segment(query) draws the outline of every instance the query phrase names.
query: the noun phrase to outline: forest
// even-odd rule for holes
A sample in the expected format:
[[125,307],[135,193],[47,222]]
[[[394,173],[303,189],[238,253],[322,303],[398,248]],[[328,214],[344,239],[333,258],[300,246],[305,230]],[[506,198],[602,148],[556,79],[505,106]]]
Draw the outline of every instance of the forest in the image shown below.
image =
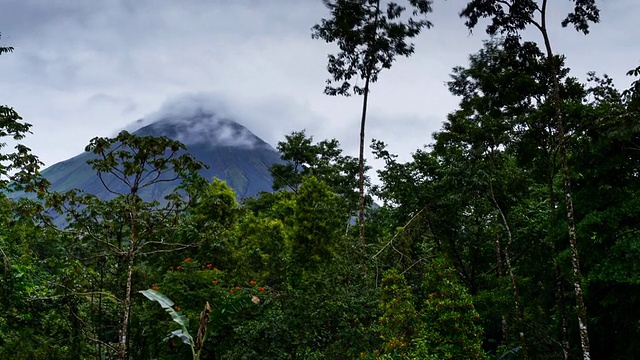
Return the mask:
[[[76,189],[60,193],[49,190],[49,182],[40,173],[41,161],[22,142],[32,126],[9,105],[0,105],[0,304],[0,359],[635,359],[640,358],[640,71],[631,58],[627,75],[634,80],[628,89],[619,89],[606,74],[589,73],[585,82],[572,75],[549,33],[549,26],[587,34],[601,16],[595,0],[575,0],[560,24],[548,22],[547,0],[474,0],[461,2],[461,25],[488,33],[484,47],[469,55],[468,64],[453,66],[447,88],[459,101],[436,134],[405,163],[380,139],[365,143],[368,96],[382,70],[393,76],[393,62],[414,52],[413,39],[431,28],[432,0],[324,0],[329,16],[311,28],[312,38],[336,45],[339,51],[328,56],[327,96],[359,96],[362,100],[360,119],[360,156],[345,155],[336,139],[317,140],[305,131],[290,132],[276,145],[284,162],[272,166],[273,191],[239,201],[224,180],[202,178],[198,173],[205,165],[180,142],[164,137],[137,137],[124,131],[114,137],[95,137],[87,146],[95,176],[112,195],[108,200]],[[175,183],[175,191],[161,199],[143,199],[138,191],[159,183]],[[366,145],[384,166],[373,170],[363,158]],[[525,30],[540,34],[541,43],[524,40]],[[10,57],[13,47],[3,46],[0,55]],[[64,227],[54,222],[56,216],[65,218]]]

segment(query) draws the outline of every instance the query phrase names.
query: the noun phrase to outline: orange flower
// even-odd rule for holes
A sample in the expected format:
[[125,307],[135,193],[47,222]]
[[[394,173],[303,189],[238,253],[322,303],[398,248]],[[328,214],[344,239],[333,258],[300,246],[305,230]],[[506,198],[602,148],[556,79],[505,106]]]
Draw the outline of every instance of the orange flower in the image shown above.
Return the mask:
[[253,280],[252,280],[248,283],[251,285],[255,285],[257,283]]
[[181,266],[176,266],[178,267],[175,269],[180,270],[182,269]]
[[212,282],[215,286],[216,285],[218,284],[218,280],[212,280]]
[[205,266],[209,269],[212,267],[212,264],[210,263]]
[[189,257],[187,257],[184,261],[188,263],[191,262],[191,258]]
[[263,291],[265,291],[265,288],[263,287],[259,287],[258,290],[262,292]]
[[232,294],[235,292],[233,291],[235,290],[231,289],[228,291]]
[[156,291],[159,290],[159,287],[154,284],[152,284],[152,290]]
[[213,270],[217,272],[218,270],[219,272],[218,268],[214,268]]
[[236,290],[240,290],[242,288],[240,286],[236,286],[235,288]]

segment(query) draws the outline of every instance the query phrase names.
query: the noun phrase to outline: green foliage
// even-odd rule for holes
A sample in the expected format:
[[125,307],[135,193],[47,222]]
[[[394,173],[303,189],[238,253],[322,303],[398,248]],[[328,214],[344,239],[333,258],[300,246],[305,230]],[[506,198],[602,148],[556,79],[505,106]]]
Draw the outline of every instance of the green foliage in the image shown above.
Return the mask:
[[289,243],[292,260],[296,266],[315,271],[318,267],[326,264],[334,258],[337,247],[336,242],[340,240],[340,233],[342,229],[344,216],[340,216],[340,209],[343,202],[341,198],[329,190],[328,186],[312,176],[302,184],[298,191],[293,208],[292,225],[292,235]]
[[195,340],[188,330],[189,319],[179,311],[177,311],[178,307],[167,297],[153,289],[148,289],[139,292],[150,300],[158,302],[165,311],[170,314],[172,320],[180,326],[180,328],[171,332],[166,340],[176,336],[184,343],[190,346],[192,355],[194,360],[200,359],[204,343],[207,337],[207,325],[211,318],[215,322],[219,322],[229,315],[239,311],[244,307],[251,303],[258,304],[260,300],[256,295],[250,302],[247,298],[236,298],[235,301],[229,302],[217,307],[214,311],[207,301],[199,318],[199,326]]
[[[365,143],[365,132],[370,84],[377,81],[379,73],[385,68],[390,68],[396,56],[410,56],[414,51],[414,46],[406,40],[417,36],[424,27],[431,28],[431,23],[422,17],[431,11],[432,0],[409,0],[409,4],[413,7],[412,17],[403,22],[402,16],[406,8],[395,2],[387,3],[386,13],[382,8],[380,0],[325,0],[324,3],[331,13],[330,20],[324,19],[312,28],[312,38],[322,39],[329,43],[337,41],[340,51],[337,56],[330,54],[327,69],[333,78],[326,81],[325,94],[334,95],[350,96],[351,90],[358,95],[363,95],[363,101],[360,126],[360,135],[358,165],[358,208],[359,236],[362,248],[366,245],[365,236],[365,210],[366,212],[364,151]],[[364,86],[353,85],[349,82],[355,77],[364,80]],[[418,21],[413,17],[419,17]]]
[[[196,175],[203,165],[187,153],[184,145],[166,138],[136,137],[124,131],[114,138],[94,138],[87,147],[97,177],[111,195],[104,199],[75,189],[63,194],[47,194],[48,214],[37,201],[7,198],[7,191],[32,191],[43,197],[47,183],[38,175],[39,161],[20,143],[10,154],[0,153],[0,315],[0,358],[47,359],[96,358],[183,359],[199,357],[210,359],[449,359],[521,358],[538,359],[573,358],[581,353],[572,289],[575,269],[567,236],[561,152],[560,129],[552,120],[561,116],[576,226],[585,298],[593,358],[639,358],[640,278],[639,124],[638,80],[622,93],[608,76],[590,73],[586,85],[571,77],[562,57],[543,53],[536,44],[521,41],[517,33],[531,26],[546,31],[536,16],[547,14],[546,1],[468,1],[462,15],[471,29],[488,16],[488,33],[508,36],[490,41],[463,66],[454,67],[448,87],[461,100],[427,148],[413,152],[411,161],[401,164],[382,141],[373,141],[373,153],[385,163],[373,192],[384,205],[367,213],[367,243],[358,243],[350,226],[358,201],[357,178],[360,162],[343,153],[337,140],[315,141],[303,131],[291,133],[278,146],[285,163],[272,166],[275,191],[238,204],[232,188],[216,178],[210,183]],[[431,9],[431,1],[407,1],[412,16],[401,5],[373,0],[325,1],[332,17],[313,28],[314,37],[337,43],[340,53],[329,56],[327,95],[367,94],[369,87],[353,85],[354,78],[373,80],[399,56],[410,56],[414,46],[407,42],[431,24],[423,18]],[[19,144],[31,129],[12,108],[0,105],[0,139]],[[594,0],[578,1],[563,23],[585,33],[600,18]],[[146,203],[144,192],[157,182],[170,183],[171,190]],[[47,214],[68,217],[64,232],[53,228]],[[138,290],[161,307],[135,294]],[[13,48],[0,47],[2,55]]]
[[179,325],[180,329],[171,332],[170,337],[176,336],[181,339],[186,344],[190,345],[195,359],[195,344],[191,335],[188,330],[188,319],[181,312],[174,310],[174,302],[172,301],[161,293],[152,289],[138,291],[143,295],[152,301],[156,301],[171,317],[173,321]]
[[416,341],[415,358],[422,359],[432,358],[437,359],[457,358],[474,359],[485,359],[486,355],[482,349],[482,330],[479,324],[479,316],[473,305],[472,299],[455,275],[455,270],[447,265],[442,259],[434,259],[427,268],[422,288],[427,297],[424,301],[422,312],[422,320],[425,325]]
[[[110,317],[105,316],[97,320],[99,344],[104,345],[121,359],[126,359],[129,355],[128,342],[132,308],[136,301],[132,299],[133,289],[139,287],[139,279],[146,275],[144,269],[139,268],[143,256],[147,262],[165,252],[172,252],[191,247],[192,243],[180,243],[169,235],[178,233],[177,225],[184,209],[193,197],[193,191],[204,184],[196,173],[203,165],[190,155],[182,153],[185,146],[176,141],[162,137],[136,137],[124,131],[114,138],[94,138],[86,148],[98,156],[88,161],[96,171],[98,179],[114,198],[106,200],[75,190],[62,194],[50,194],[46,204],[61,214],[65,214],[69,223],[67,228],[74,236],[68,246],[68,261],[85,267],[86,271],[81,272],[83,281],[74,281],[72,290],[76,293],[101,293],[96,302],[94,296],[82,305],[94,311],[111,313],[117,324],[108,323]],[[140,190],[160,182],[175,182],[176,186],[173,192],[165,196],[163,205],[158,201],[144,202],[139,195]],[[103,306],[103,294],[115,300],[117,306]],[[118,329],[118,334],[102,335],[104,327]]]
[[384,275],[381,285],[381,290],[380,309],[383,314],[380,318],[380,335],[383,342],[382,350],[383,358],[395,359],[408,358],[415,348],[414,337],[426,324],[421,323],[418,312],[414,306],[414,301],[411,289],[406,283],[405,278],[395,270],[389,270]]
[[270,170],[274,180],[273,186],[274,190],[288,189],[293,191],[297,190],[305,179],[314,176],[327,184],[332,190],[347,200],[350,209],[355,210],[358,199],[357,189],[358,161],[353,157],[343,155],[338,141],[334,139],[314,143],[312,137],[301,131],[285,136],[285,141],[279,142],[277,148],[286,164],[273,164]]
[[323,20],[312,28],[313,32],[312,37],[324,40],[329,43],[334,42],[338,44],[340,51],[337,55],[328,55],[328,70],[333,78],[327,81],[326,94],[348,96],[351,91],[360,95],[368,91],[357,85],[353,85],[349,82],[357,76],[364,80],[369,79],[375,83],[381,70],[390,68],[396,56],[410,56],[414,51],[414,46],[406,40],[417,36],[423,28],[430,28],[433,24],[422,17],[431,11],[432,0],[410,0],[409,4],[412,8],[413,17],[406,19],[402,17],[407,7],[394,2],[386,3],[386,9],[381,9],[379,0],[325,0],[325,4],[331,13],[331,18]]
[[419,301],[415,300],[412,288],[407,285],[403,276],[394,270],[386,271],[382,284],[380,307],[383,312],[380,322],[380,333],[384,342],[380,353],[380,358],[387,359],[450,359],[454,358],[475,359],[487,359],[482,347],[482,330],[479,324],[479,316],[474,308],[471,297],[460,283],[452,268],[448,267],[442,259],[434,259],[425,270],[424,280],[418,291],[427,297]]
[[[470,28],[474,28],[482,18],[491,18],[491,23],[486,27],[486,32],[490,35],[503,34],[507,33],[514,34],[526,29],[529,25],[539,28],[545,24],[536,21],[536,16],[542,12],[543,17],[547,5],[547,1],[527,0],[511,0],[507,1],[497,0],[474,0],[469,1],[459,16],[466,18],[465,25]],[[588,34],[590,22],[596,23],[599,22],[599,9],[597,8],[595,0],[580,0],[574,1],[575,5],[573,11],[567,14],[561,23],[564,28],[570,24],[574,26],[576,30]]]
[[[154,184],[162,182],[173,182],[177,180],[193,179],[195,173],[205,165],[183,150],[187,148],[179,142],[165,137],[144,136],[140,137],[131,134],[126,131],[122,131],[114,138],[97,137],[91,140],[85,149],[99,156],[88,161],[97,172],[99,178],[105,188],[115,195],[130,195],[137,196],[138,191]],[[115,187],[108,181],[106,176],[117,179]],[[173,194],[168,197],[175,201],[177,196]]]
[[197,192],[197,203],[190,211],[194,219],[195,225],[199,231],[203,231],[210,227],[220,228],[222,229],[230,227],[238,219],[238,204],[236,200],[236,196],[232,188],[228,186],[225,182],[215,178],[212,183]]
[[[18,143],[14,148],[14,152],[6,154],[0,152],[0,190],[19,191],[36,192],[39,196],[43,195],[48,185],[47,181],[39,176],[39,167],[44,164],[35,155],[31,154],[31,150],[23,144]],[[2,142],[4,138],[8,137],[15,141],[23,140],[25,136],[29,133],[31,125],[22,121],[22,117],[12,108],[4,105],[0,105],[0,151],[8,144]]]

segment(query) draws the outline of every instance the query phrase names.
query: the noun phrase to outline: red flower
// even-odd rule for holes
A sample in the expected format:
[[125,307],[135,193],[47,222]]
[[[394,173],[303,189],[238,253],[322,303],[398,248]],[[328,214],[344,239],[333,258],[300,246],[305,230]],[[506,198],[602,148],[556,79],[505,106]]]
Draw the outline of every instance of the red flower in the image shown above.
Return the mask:
[[156,291],[159,290],[159,287],[154,284],[152,286],[152,290]]
[[188,263],[191,262],[191,258],[189,257],[187,257],[184,261]]
[[212,282],[215,286],[216,285],[218,284],[218,280],[212,280]]
[[232,294],[235,292],[233,291],[235,290],[231,289],[228,291]]
[[205,266],[209,269],[212,267],[212,264],[210,263]]
[[177,268],[177,270],[181,270],[181,266],[177,266],[176,270]]
[[265,288],[264,287],[260,287],[259,286],[258,291],[262,291],[260,292],[265,291]]
[[257,283],[253,280],[252,280],[248,283],[251,285],[255,285]]
[[174,310],[179,311],[180,311],[180,307],[176,305],[173,306]]

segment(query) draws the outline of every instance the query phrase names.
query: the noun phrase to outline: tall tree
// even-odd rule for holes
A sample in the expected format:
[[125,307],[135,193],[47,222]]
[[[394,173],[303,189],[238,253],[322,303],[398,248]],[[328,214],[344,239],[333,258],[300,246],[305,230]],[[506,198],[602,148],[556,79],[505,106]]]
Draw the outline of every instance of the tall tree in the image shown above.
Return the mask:
[[[72,190],[64,194],[54,194],[47,200],[57,212],[66,214],[70,221],[69,228],[77,234],[78,252],[84,252],[78,259],[101,259],[104,263],[111,264],[111,269],[118,274],[112,289],[99,289],[99,293],[111,292],[109,296],[117,301],[118,319],[118,338],[115,346],[97,337],[98,343],[114,351],[121,360],[129,359],[129,332],[135,269],[140,258],[163,252],[170,252],[185,248],[188,244],[177,243],[167,235],[174,231],[178,215],[186,207],[185,191],[179,191],[181,182],[192,180],[201,185],[197,172],[204,165],[185,152],[185,145],[165,137],[137,137],[123,130],[116,138],[94,138],[87,147],[96,157],[88,161],[94,168],[101,183],[114,197],[110,200],[102,200],[93,195]],[[139,194],[141,190],[161,182],[175,183],[177,188],[163,199],[164,203],[144,201]]]
[[[336,55],[329,54],[327,68],[332,77],[327,82],[325,94],[333,96],[350,96],[351,92],[363,96],[360,129],[359,162],[359,222],[361,243],[365,244],[364,222],[365,218],[364,169],[365,129],[370,83],[376,82],[382,69],[389,69],[397,56],[410,56],[414,51],[414,45],[406,41],[417,36],[424,27],[429,28],[433,25],[423,17],[432,11],[432,0],[407,0],[412,9],[412,17],[403,18],[406,7],[394,2],[386,2],[386,12],[382,0],[322,0],[331,13],[331,19],[324,19],[312,28],[312,38],[322,39],[329,43],[337,42],[340,52]],[[364,87],[351,83],[352,79],[358,77],[364,81]]]
[[[277,148],[285,162],[273,164],[269,170],[274,180],[273,185],[273,190],[287,189],[296,192],[305,180],[313,176],[327,184],[333,192],[337,193],[346,201],[348,208],[347,221],[350,222],[359,200],[358,187],[358,160],[350,156],[343,155],[338,140],[330,139],[314,142],[313,136],[307,136],[305,131],[291,133],[285,136],[285,141],[279,142]],[[367,184],[369,179],[365,178]]]
[[[571,189],[571,177],[567,158],[566,137],[564,126],[558,64],[552,48],[547,24],[548,8],[548,0],[473,0],[468,3],[460,15],[465,18],[467,27],[474,28],[481,18],[491,18],[486,30],[489,35],[504,34],[511,36],[519,37],[521,32],[527,28],[532,27],[538,30],[543,38],[547,58],[548,74],[552,81],[553,97],[552,96],[553,115],[558,138],[558,146],[565,198],[566,215],[572,262],[573,280],[576,302],[576,306],[583,356],[585,360],[591,359],[587,322],[586,308],[584,300],[576,231],[574,210]],[[564,28],[570,24],[578,31],[588,34],[589,30],[589,22],[599,22],[599,11],[594,0],[574,0],[574,9],[560,22]]]

